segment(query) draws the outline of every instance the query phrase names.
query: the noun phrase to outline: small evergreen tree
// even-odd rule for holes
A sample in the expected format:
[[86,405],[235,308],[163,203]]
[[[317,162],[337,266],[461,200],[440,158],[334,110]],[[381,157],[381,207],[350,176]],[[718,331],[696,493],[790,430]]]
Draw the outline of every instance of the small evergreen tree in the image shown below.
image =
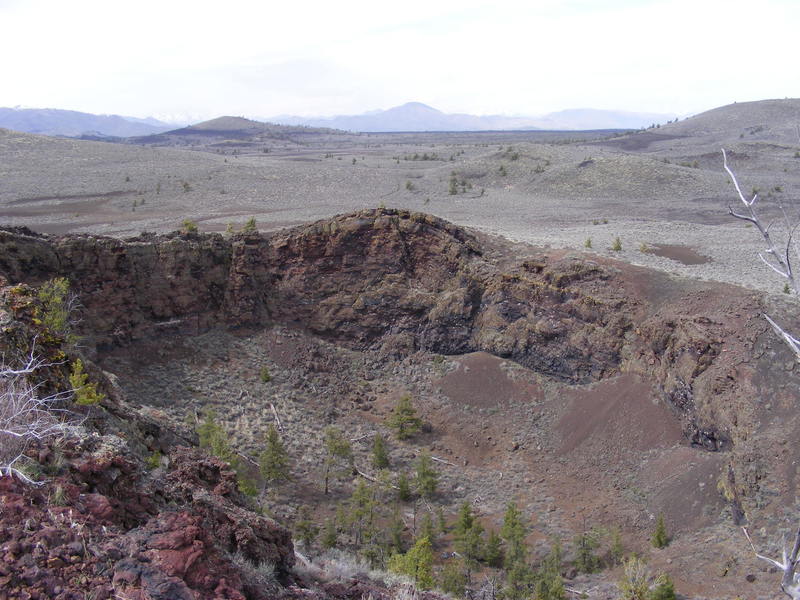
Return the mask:
[[270,424],[265,438],[266,446],[259,457],[259,469],[262,476],[266,481],[271,482],[290,479],[290,463],[288,453],[280,438],[278,433],[273,424]]
[[653,546],[660,549],[666,547],[670,541],[664,520],[663,514],[659,514],[656,524],[656,527],[651,540]]
[[78,337],[72,333],[71,313],[77,301],[75,296],[70,293],[70,283],[68,279],[59,277],[47,281],[41,285],[37,293],[37,297],[41,304],[41,309],[36,311],[41,323],[50,333],[62,337],[66,343],[71,344],[77,341]]
[[614,527],[611,531],[611,539],[609,551],[609,557],[612,565],[618,565],[622,563],[625,551],[620,530],[618,527]]
[[408,439],[420,430],[422,425],[422,421],[417,415],[416,410],[412,404],[410,395],[404,394],[399,400],[393,411],[393,414],[387,419],[386,424],[389,428],[393,429],[398,439],[403,440]]
[[466,567],[462,561],[452,560],[445,564],[441,572],[440,589],[446,593],[459,597],[465,596],[466,587],[469,581]]
[[426,538],[422,536],[406,554],[396,554],[391,557],[388,564],[389,571],[408,576],[413,579],[417,587],[423,589],[430,589],[433,585],[433,553],[430,541]]
[[585,532],[575,538],[575,567],[578,571],[586,573],[593,573],[600,567],[600,559],[596,556],[595,551],[599,546],[599,540],[595,531]]
[[380,434],[376,434],[373,439],[372,452],[372,464],[375,469],[384,469],[389,468],[390,465],[388,451],[385,438]]
[[441,535],[446,535],[448,532],[448,527],[444,513],[443,509],[440,505],[436,508],[437,522],[438,530]]
[[454,527],[454,534],[456,538],[464,536],[472,527],[475,521],[473,510],[470,501],[466,501],[461,504]]
[[478,563],[484,559],[484,541],[483,536],[484,532],[484,528],[480,521],[475,519],[474,523],[466,533],[455,540],[456,551],[464,557],[469,567],[476,568]]
[[521,513],[514,502],[507,505],[503,523],[500,534],[505,543],[505,552],[504,563],[507,569],[518,563],[524,563],[527,559],[527,548],[525,543],[525,539],[527,535],[527,528]]
[[97,391],[97,384],[88,381],[88,374],[84,372],[81,359],[76,359],[71,366],[71,373],[69,376],[69,382],[74,394],[76,404],[82,406],[99,404],[105,398],[105,395]]
[[551,573],[560,574],[563,561],[563,554],[560,542],[558,540],[554,540],[549,553],[542,563],[542,571]]
[[296,536],[306,549],[310,548],[319,533],[319,529],[311,518],[308,506],[302,506],[298,513],[298,517],[295,523],[294,530]]
[[436,543],[436,532],[432,518],[429,512],[425,512],[421,519],[419,529],[419,533],[417,537],[427,537],[434,547]]
[[674,588],[674,584],[668,574],[662,574],[657,579],[654,588],[649,593],[646,600],[676,600],[676,594]]
[[403,534],[405,527],[399,508],[397,506],[388,525],[389,540],[388,538],[388,546],[391,553],[395,553],[402,554],[405,550],[405,544],[403,538]]
[[398,477],[397,484],[397,496],[399,500],[403,502],[407,502],[411,500],[413,496],[409,481],[407,476],[405,472],[401,472]]
[[549,571],[543,571],[536,579],[535,594],[536,600],[564,600],[566,597],[566,591],[560,574]]
[[535,575],[529,566],[523,562],[516,562],[507,570],[506,577],[506,584],[503,590],[503,598],[507,600],[526,600],[532,597],[532,591],[536,582]]
[[348,469],[352,472],[353,458],[352,448],[350,443],[341,430],[334,426],[328,426],[323,433],[323,444],[325,452],[325,458],[323,463],[324,475],[324,492],[327,496],[329,492],[329,482],[331,475],[345,473]]
[[617,584],[620,600],[647,600],[649,589],[650,573],[645,563],[636,556],[630,558],[623,563],[623,577]]
[[327,518],[325,521],[320,541],[323,548],[328,549],[336,547],[338,543],[338,533],[334,519]]
[[257,227],[255,217],[251,217],[251,218],[247,220],[243,227],[241,231],[249,233],[257,231]]
[[503,564],[503,560],[502,539],[496,531],[490,531],[485,547],[484,554],[484,559],[488,565],[494,568],[500,568]]
[[349,508],[348,521],[351,527],[354,539],[357,546],[361,545],[364,539],[364,535],[365,531],[371,532],[374,524],[375,508],[376,505],[372,489],[368,486],[364,480],[359,480],[352,493],[349,503]]
[[416,463],[415,482],[416,491],[419,495],[428,500],[432,499],[436,492],[438,484],[438,474],[435,470],[430,456],[427,452],[422,452],[418,458]]
[[196,429],[199,439],[200,447],[207,449],[211,455],[215,456],[229,463],[235,469],[238,465],[238,457],[230,445],[228,434],[219,422],[215,410],[208,408],[204,410],[202,423],[198,424]]

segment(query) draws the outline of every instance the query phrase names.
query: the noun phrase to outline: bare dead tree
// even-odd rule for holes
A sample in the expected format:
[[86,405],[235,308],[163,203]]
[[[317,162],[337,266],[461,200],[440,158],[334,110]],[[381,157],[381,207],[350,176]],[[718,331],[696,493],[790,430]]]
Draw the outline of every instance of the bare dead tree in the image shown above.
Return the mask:
[[[744,207],[744,212],[737,212],[729,205],[729,214],[736,218],[750,223],[756,227],[766,243],[766,249],[759,256],[760,260],[778,275],[786,279],[790,290],[796,295],[800,295],[800,289],[796,280],[792,262],[793,258],[800,260],[800,253],[794,241],[794,235],[799,226],[800,222],[792,224],[782,203],[777,203],[782,216],[781,220],[785,231],[785,239],[781,248],[776,245],[770,232],[776,222],[771,222],[765,227],[756,210],[756,204],[758,200],[758,194],[754,192],[753,197],[749,200],[744,196],[733,170],[729,167],[725,150],[723,148],[723,165],[733,184],[740,200]],[[781,327],[769,315],[763,315],[777,333],[787,344],[800,361],[800,341]]]
[[[731,180],[744,207],[744,213],[735,212],[729,205],[729,213],[734,217],[750,223],[757,228],[766,243],[766,249],[758,257],[772,270],[786,279],[790,290],[796,295],[800,295],[792,264],[793,257],[800,260],[800,255],[793,239],[799,223],[792,224],[783,206],[778,204],[782,217],[785,236],[784,244],[780,248],[776,246],[770,233],[773,223],[765,227],[756,211],[757,193],[749,200],[743,194],[734,172],[728,165],[725,150],[723,149],[723,165]],[[746,528],[742,527],[743,531],[756,557],[780,569],[782,573],[781,588],[785,594],[794,600],[800,600],[800,573],[796,573],[800,548],[800,526],[797,531],[791,551],[787,552],[787,547],[784,539],[781,561],[758,553]],[[765,314],[764,316],[774,330],[786,343],[800,362],[800,341],[775,322],[772,318]]]
[[0,361],[0,476],[9,476],[13,475],[30,484],[40,484],[25,473],[21,466],[31,445],[42,442],[65,433],[68,429],[67,420],[70,415],[69,411],[61,407],[62,402],[72,396],[72,390],[42,397],[39,393],[40,384],[31,384],[27,378],[40,369],[51,366],[35,356],[33,349],[21,367],[14,368]]

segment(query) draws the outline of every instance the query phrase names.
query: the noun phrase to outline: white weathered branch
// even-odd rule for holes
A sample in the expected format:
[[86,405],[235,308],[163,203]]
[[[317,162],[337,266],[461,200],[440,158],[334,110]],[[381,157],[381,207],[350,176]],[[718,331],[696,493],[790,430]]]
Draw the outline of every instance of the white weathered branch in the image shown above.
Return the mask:
[[41,397],[38,392],[39,385],[32,384],[26,379],[38,369],[52,365],[36,357],[33,349],[21,367],[15,368],[0,362],[0,476],[15,475],[27,483],[37,483],[23,472],[19,467],[31,445],[64,433],[68,427],[66,421],[70,412],[58,405],[74,393],[69,391]]
[[275,406],[273,403],[269,403],[271,408],[277,424],[277,430],[282,432],[283,430],[283,426]]
[[765,252],[772,259],[769,260],[759,253],[759,258],[776,273],[787,279],[792,290],[796,293],[800,291],[797,287],[790,258],[790,252],[793,245],[793,234],[797,227],[792,227],[784,208],[780,205],[787,231],[786,242],[782,252],[778,252],[770,233],[771,225],[764,227],[755,209],[755,204],[758,198],[758,193],[754,194],[751,200],[747,200],[742,191],[735,174],[728,164],[726,151],[722,148],[724,170],[726,171],[734,186],[739,199],[746,209],[745,213],[738,213],[729,206],[729,214],[735,218],[749,222],[757,228],[767,245]]
[[781,588],[785,594],[794,600],[800,600],[800,574],[795,573],[798,561],[798,554],[800,554],[800,527],[797,531],[791,553],[787,555],[787,549],[784,541],[782,552],[782,560],[779,561],[758,553],[746,528],[742,527],[743,531],[751,547],[755,556],[781,570],[783,574],[781,582]]
[[[729,206],[729,211],[732,216],[750,222],[755,225],[767,243],[767,252],[772,258],[772,262],[759,253],[759,258],[774,271],[787,279],[794,293],[800,295],[794,276],[791,261],[791,251],[794,247],[795,254],[800,258],[800,252],[793,243],[794,234],[800,224],[792,225],[784,208],[780,205],[787,236],[782,258],[777,252],[769,233],[771,226],[765,229],[762,225],[754,209],[754,205],[757,199],[757,194],[748,202],[744,197],[734,173],[728,166],[726,154],[723,148],[723,162],[725,170],[730,177],[740,199],[747,209],[748,215],[737,214]],[[782,571],[781,588],[785,594],[794,600],[800,600],[800,575],[796,571],[800,549],[800,528],[797,530],[791,552],[787,554],[787,548],[784,540],[781,561],[758,553],[746,528],[742,527],[743,531],[755,556]],[[790,348],[798,360],[800,360],[800,341],[781,327],[768,314],[764,316],[774,330]]]
[[800,340],[799,340],[787,332],[772,319],[767,314],[763,315],[773,328],[776,333],[783,339],[795,354],[798,360],[800,360]]

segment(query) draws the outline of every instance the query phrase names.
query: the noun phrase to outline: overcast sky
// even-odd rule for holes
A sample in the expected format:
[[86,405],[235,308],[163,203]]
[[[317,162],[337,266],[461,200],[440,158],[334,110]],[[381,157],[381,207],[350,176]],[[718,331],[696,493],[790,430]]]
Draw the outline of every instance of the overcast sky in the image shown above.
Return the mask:
[[737,101],[800,96],[797,38],[800,33],[800,0],[540,0],[489,2],[474,0],[328,0],[192,1],[174,0],[0,0],[2,75],[0,106],[51,107],[91,112],[197,120],[226,114],[259,117],[282,114],[313,115],[353,114],[419,100],[446,112],[537,115],[566,108],[598,108],[681,114],[693,113]]

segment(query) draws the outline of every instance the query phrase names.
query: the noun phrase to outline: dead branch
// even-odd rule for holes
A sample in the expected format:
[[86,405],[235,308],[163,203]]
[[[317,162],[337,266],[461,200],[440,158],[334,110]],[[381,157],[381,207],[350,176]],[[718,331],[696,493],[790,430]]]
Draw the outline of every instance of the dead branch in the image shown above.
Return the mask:
[[456,467],[457,465],[444,459],[439,458],[434,456],[430,456],[431,460],[451,466]]
[[0,476],[15,475],[22,480],[30,484],[42,484],[28,477],[17,465],[25,459],[27,450],[33,445],[66,433],[68,429],[67,419],[73,414],[58,405],[72,396],[74,391],[70,390],[40,398],[38,391],[39,385],[30,384],[26,376],[33,374],[38,369],[54,365],[36,357],[32,349],[24,364],[17,369],[0,362]]
[[[792,241],[799,224],[792,226],[784,208],[780,206],[787,234],[786,241],[782,256],[777,252],[769,233],[770,227],[764,228],[754,208],[758,195],[756,193],[750,201],[745,199],[734,173],[728,166],[725,152],[723,149],[723,162],[725,170],[731,178],[739,198],[746,208],[746,215],[738,214],[729,207],[729,213],[736,218],[749,222],[756,226],[767,244],[766,253],[769,259],[759,253],[759,258],[774,271],[787,279],[794,294],[800,295],[792,268],[790,250],[794,249],[797,256],[800,256]],[[800,600],[800,574],[795,573],[800,552],[800,526],[797,530],[791,552],[787,556],[787,548],[784,540],[781,561],[766,556],[758,553],[746,528],[742,527],[743,531],[755,556],[782,571],[781,590],[793,600]],[[800,361],[800,341],[786,331],[768,316],[764,315],[774,330],[787,344]]]
[[793,247],[792,240],[796,226],[792,227],[782,205],[778,205],[783,215],[787,233],[787,238],[784,248],[779,252],[769,232],[771,226],[764,227],[755,207],[758,197],[756,192],[749,201],[744,195],[733,171],[728,165],[726,151],[722,148],[723,158],[723,166],[733,184],[739,198],[745,209],[745,214],[739,213],[729,206],[729,214],[735,218],[748,222],[756,227],[766,243],[767,247],[764,253],[770,258],[766,258],[763,254],[759,254],[759,258],[772,270],[781,276],[787,279],[791,288],[797,295],[799,291],[795,279],[791,262],[790,251]]
[[277,411],[273,403],[270,403],[270,406],[276,421],[278,431],[283,431],[283,426]]
[[798,561],[798,554],[800,554],[800,527],[797,531],[791,553],[787,557],[787,550],[784,542],[782,553],[782,562],[760,554],[756,550],[751,538],[746,528],[742,527],[743,531],[756,557],[776,567],[782,571],[783,575],[781,582],[781,588],[785,594],[794,600],[800,600],[800,574],[795,573]]
[[350,440],[348,441],[355,442],[356,442],[366,438],[372,437],[376,435],[376,434],[377,433],[373,432],[372,433],[368,433],[354,438],[350,438]]
[[259,463],[254,460],[245,454],[241,452],[237,451],[235,451],[236,455],[244,459],[248,462],[257,467],[259,467]]
[[[383,485],[387,482],[382,482],[362,471],[358,467],[354,467],[355,472],[360,476],[367,480],[379,485]],[[393,484],[389,483],[388,485],[393,489],[400,489]]]

